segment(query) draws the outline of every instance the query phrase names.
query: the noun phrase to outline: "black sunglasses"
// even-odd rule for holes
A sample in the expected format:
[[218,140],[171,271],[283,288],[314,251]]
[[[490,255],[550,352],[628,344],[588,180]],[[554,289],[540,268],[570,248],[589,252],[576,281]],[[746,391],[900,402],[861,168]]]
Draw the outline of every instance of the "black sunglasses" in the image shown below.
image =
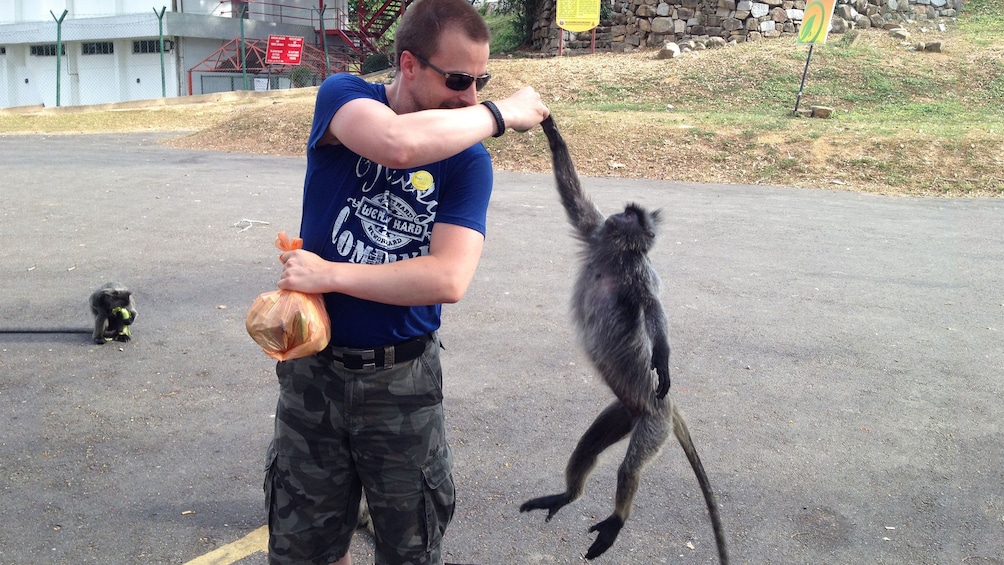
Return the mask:
[[488,82],[491,77],[490,72],[476,77],[466,73],[454,72],[447,72],[437,67],[419,55],[412,53],[421,63],[431,68],[441,74],[445,77],[445,85],[449,88],[456,91],[465,91],[474,83],[477,91],[481,91]]

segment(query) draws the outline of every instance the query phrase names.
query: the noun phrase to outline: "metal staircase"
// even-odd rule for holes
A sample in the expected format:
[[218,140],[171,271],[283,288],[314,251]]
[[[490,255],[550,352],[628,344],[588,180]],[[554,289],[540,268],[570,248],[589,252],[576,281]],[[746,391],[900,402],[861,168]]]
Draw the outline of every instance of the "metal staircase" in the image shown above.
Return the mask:
[[[244,41],[244,50],[241,49],[241,40],[237,38],[226,43],[209,56],[188,70],[189,96],[193,94],[194,82],[204,74],[233,74],[242,73],[248,79],[260,78],[289,77],[294,82],[301,82],[295,86],[317,85],[330,74],[336,72],[358,72],[354,57],[342,56],[334,52],[329,52],[328,56],[314,45],[304,44],[301,63],[298,67],[310,69],[307,73],[298,71],[294,72],[295,67],[289,65],[268,63],[266,59],[268,42],[260,39],[248,39]],[[239,86],[235,83],[233,90],[250,89],[248,84]]]
[[361,2],[352,29],[340,30],[327,30],[328,34],[342,36],[347,43],[351,45],[364,57],[370,54],[380,52],[379,42],[388,32],[393,25],[404,13],[413,0],[387,0],[369,11]]
[[[384,51],[387,43],[383,40],[414,0],[378,0],[369,4],[359,0],[356,14],[339,13],[334,19],[342,23],[333,29],[323,28],[323,35],[315,45],[310,41],[304,42],[301,66],[312,70],[307,77],[302,70],[296,72],[296,83],[306,79],[315,84],[330,74],[337,72],[361,72],[362,64],[369,55]],[[243,39],[235,38],[189,69],[189,95],[193,90],[193,74],[198,74],[201,81],[203,75],[242,73],[242,84],[233,89],[248,88],[247,82],[249,78],[293,76],[293,67],[266,62],[267,42],[260,39]],[[221,4],[231,3],[229,14],[251,14],[251,19],[263,18],[264,7],[286,7],[284,2],[257,1],[250,4],[241,4],[239,12],[236,8],[237,0],[221,0]],[[306,21],[306,17],[294,11],[286,14],[289,21]],[[325,0],[318,0],[318,10],[323,14]]]

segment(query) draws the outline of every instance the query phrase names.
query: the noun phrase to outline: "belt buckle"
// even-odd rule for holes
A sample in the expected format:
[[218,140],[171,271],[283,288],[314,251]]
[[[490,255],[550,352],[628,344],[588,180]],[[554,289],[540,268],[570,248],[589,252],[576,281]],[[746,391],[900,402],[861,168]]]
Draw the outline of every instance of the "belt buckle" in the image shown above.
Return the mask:
[[360,351],[360,352],[344,353],[340,358],[335,357],[342,364],[345,369],[357,371],[376,371],[375,354],[373,350]]
[[[375,356],[375,350],[367,350],[362,352],[358,356],[360,363],[360,370],[371,371],[376,371]],[[365,361],[369,361],[368,363]]]
[[[350,353],[346,351],[339,360],[346,369],[361,371],[374,371],[387,368],[392,367],[397,363],[396,352],[396,347],[392,345],[376,349],[360,350]],[[382,352],[382,363],[378,366],[376,362],[376,353],[378,350]]]

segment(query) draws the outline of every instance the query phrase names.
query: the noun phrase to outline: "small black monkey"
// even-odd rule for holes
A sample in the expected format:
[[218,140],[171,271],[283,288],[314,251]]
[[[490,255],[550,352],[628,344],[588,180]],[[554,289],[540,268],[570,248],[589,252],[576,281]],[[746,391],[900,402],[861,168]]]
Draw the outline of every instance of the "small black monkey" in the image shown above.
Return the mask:
[[579,441],[568,462],[565,473],[566,489],[563,493],[531,499],[520,506],[521,513],[537,509],[548,509],[547,521],[582,494],[584,484],[601,451],[630,435],[628,450],[618,472],[614,513],[588,530],[599,534],[584,557],[593,560],[612,546],[629,515],[644,465],[658,453],[672,430],[684,450],[698,480],[709,511],[721,564],[729,561],[716,499],[681,412],[670,397],[669,347],[666,329],[666,318],[658,296],[660,281],[647,255],[655,241],[660,211],[649,212],[632,202],[622,212],[606,218],[583,192],[566,145],[550,116],[541,125],[549,141],[557,187],[568,218],[582,244],[582,265],[573,290],[572,312],[579,339],[595,367],[617,398],[597,417]]
[[92,336],[94,343],[101,344],[113,340],[121,342],[128,342],[131,338],[131,332],[129,326],[135,321],[137,313],[131,291],[121,284],[110,281],[92,293],[89,300],[90,309],[94,317],[94,328]]

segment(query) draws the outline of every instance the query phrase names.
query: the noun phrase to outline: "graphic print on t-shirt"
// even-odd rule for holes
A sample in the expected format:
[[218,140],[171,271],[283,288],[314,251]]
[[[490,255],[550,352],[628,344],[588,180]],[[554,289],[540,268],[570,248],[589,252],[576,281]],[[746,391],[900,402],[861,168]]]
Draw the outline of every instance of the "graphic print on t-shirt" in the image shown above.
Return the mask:
[[391,169],[360,157],[355,172],[360,181],[361,198],[347,198],[347,204],[337,216],[332,229],[332,240],[338,253],[352,263],[379,264],[425,255],[428,251],[428,242],[437,204],[434,177],[426,170],[411,171]]

